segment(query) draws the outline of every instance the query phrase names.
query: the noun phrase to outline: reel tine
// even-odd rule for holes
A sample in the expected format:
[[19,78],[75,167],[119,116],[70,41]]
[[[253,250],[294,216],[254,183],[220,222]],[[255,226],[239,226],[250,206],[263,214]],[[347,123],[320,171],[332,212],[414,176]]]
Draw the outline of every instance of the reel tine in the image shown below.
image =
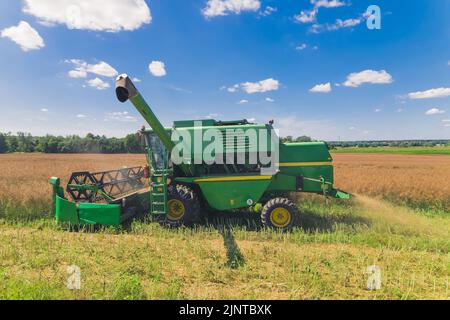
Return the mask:
[[74,201],[83,201],[94,202],[102,199],[103,197],[90,189],[89,186],[95,186],[104,193],[113,198],[144,188],[144,184],[142,180],[144,176],[144,172],[142,167],[133,167],[131,168],[122,168],[120,169],[93,173],[87,172],[76,172],[72,173],[67,186],[67,191]]

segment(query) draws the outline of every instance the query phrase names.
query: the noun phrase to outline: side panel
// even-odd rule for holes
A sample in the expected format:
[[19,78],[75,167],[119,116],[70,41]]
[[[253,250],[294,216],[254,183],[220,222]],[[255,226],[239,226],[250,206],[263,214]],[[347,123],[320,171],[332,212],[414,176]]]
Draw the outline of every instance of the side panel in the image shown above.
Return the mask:
[[55,198],[56,201],[55,206],[55,216],[58,223],[62,223],[79,224],[78,214],[76,206],[76,204],[65,199],[57,195]]
[[302,143],[284,143],[280,144],[280,163],[299,162],[322,162],[326,161],[331,162],[332,158],[328,150],[327,145],[323,142],[306,142]]
[[303,186],[302,191],[309,192],[321,193],[323,192],[321,180],[323,179],[326,183],[327,187],[331,188],[334,182],[332,158],[325,143],[321,142],[311,142],[307,143],[288,143],[280,145],[280,172],[283,174],[303,177]]
[[111,225],[116,226],[120,224],[121,209],[121,205],[107,204],[80,203],[78,206],[78,210],[80,219],[80,223],[85,224],[92,224]]
[[274,176],[269,187],[269,191],[283,191],[281,192],[297,191],[297,177],[280,173]]
[[333,167],[330,163],[330,165],[312,166],[300,166],[284,167],[280,168],[282,173],[292,175],[299,176],[303,176],[303,186],[302,191],[308,192],[323,193],[322,186],[320,181],[322,177],[326,182],[331,183],[330,187],[331,189],[333,182]]
[[[217,210],[227,210],[247,207],[253,203],[258,202],[271,183],[271,177],[257,176],[261,178],[257,180],[220,180],[220,178],[212,178],[198,179],[193,182],[198,184],[206,200],[211,207]],[[236,179],[236,177],[222,177],[225,179]]]

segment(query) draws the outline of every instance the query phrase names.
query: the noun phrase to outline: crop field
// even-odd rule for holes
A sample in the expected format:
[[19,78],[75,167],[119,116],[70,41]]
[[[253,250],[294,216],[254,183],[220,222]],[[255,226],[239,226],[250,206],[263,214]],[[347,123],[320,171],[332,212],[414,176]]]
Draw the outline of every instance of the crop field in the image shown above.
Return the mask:
[[450,213],[450,156],[444,155],[410,155],[388,154],[333,154],[336,166],[335,173],[336,184],[341,188],[356,193],[387,200],[397,204],[404,205],[417,209],[421,209],[425,213],[437,212]]
[[438,146],[434,147],[357,147],[337,148],[332,150],[333,153],[369,153],[392,154],[409,154],[420,155],[437,154],[450,155],[450,146]]
[[[317,196],[301,195],[297,199],[301,214],[300,225],[291,232],[283,234],[261,228],[257,215],[232,213],[210,216],[206,224],[192,228],[168,229],[149,221],[135,221],[129,226],[118,229],[83,230],[71,231],[56,225],[49,213],[51,191],[47,181],[53,175],[66,179],[73,170],[106,170],[145,164],[144,155],[71,155],[9,154],[0,156],[0,299],[284,299],[450,299],[450,157],[446,155],[356,154],[334,154],[336,186],[356,195],[351,201],[326,200]],[[68,265],[78,265],[81,270],[81,290],[69,290],[66,286]],[[367,291],[367,268],[373,265],[381,267],[381,290]]]

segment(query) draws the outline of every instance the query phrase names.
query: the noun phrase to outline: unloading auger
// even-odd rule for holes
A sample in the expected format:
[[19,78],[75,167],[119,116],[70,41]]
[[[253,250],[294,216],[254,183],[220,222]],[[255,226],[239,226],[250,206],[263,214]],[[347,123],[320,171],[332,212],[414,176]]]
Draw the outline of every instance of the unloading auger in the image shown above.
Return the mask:
[[[349,199],[350,195],[333,187],[333,169],[332,158],[325,142],[281,143],[270,122],[266,124],[254,124],[246,120],[218,121],[211,119],[174,121],[172,128],[164,128],[151,109],[127,75],[123,74],[116,79],[116,96],[121,103],[130,100],[152,129],[142,128],[139,133],[146,145],[147,166],[93,173],[85,172],[72,173],[66,188],[67,196],[60,184],[59,178],[53,177],[49,180],[53,187],[53,211],[59,223],[117,225],[137,215],[149,215],[158,217],[167,224],[174,226],[189,225],[201,222],[203,211],[227,211],[250,208],[254,212],[259,212],[263,225],[279,230],[288,230],[295,226],[299,213],[295,204],[287,195],[298,192],[308,192],[341,199]],[[270,155],[272,162],[268,164],[260,158],[260,154]],[[213,155],[214,162],[203,158],[209,151]],[[211,141],[218,147],[211,152]],[[209,141],[204,136],[211,136],[211,131],[214,138]],[[185,147],[180,158],[180,146]],[[175,142],[172,137],[183,137]]]

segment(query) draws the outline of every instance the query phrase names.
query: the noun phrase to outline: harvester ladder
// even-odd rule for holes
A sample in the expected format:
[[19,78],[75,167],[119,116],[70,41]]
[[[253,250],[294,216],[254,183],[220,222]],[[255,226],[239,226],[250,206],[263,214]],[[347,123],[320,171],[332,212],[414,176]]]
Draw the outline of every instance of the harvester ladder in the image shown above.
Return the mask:
[[167,170],[158,170],[153,173],[150,179],[151,183],[150,196],[150,213],[153,215],[167,215],[167,178],[168,174]]

